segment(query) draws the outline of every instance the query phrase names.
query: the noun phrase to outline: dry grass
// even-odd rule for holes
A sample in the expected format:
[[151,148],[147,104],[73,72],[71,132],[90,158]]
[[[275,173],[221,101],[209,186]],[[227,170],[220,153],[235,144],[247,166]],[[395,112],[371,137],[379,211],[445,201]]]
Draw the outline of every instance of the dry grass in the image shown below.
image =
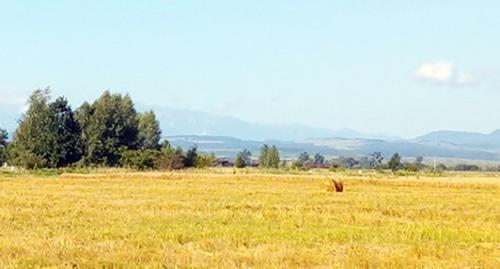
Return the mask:
[[[377,174],[323,174],[279,175],[259,174],[254,171],[233,174],[233,170],[195,171],[180,173],[130,173],[118,170],[84,174],[68,174],[51,177],[41,177],[26,175],[0,175],[0,268],[201,268],[405,268],[500,268],[500,180],[497,174],[454,174],[437,178],[429,176],[410,176],[403,178]],[[344,193],[325,192],[325,184],[329,184],[328,176],[343,179],[345,186]]]

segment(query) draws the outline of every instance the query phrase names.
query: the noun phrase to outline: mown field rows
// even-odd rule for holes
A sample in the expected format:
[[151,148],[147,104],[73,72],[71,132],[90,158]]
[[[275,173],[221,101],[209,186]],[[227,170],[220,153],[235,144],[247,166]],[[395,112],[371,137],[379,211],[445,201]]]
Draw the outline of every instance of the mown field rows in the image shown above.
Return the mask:
[[198,171],[179,173],[137,173],[118,171],[108,171],[85,174],[66,174],[51,177],[30,175],[4,174],[0,176],[0,268],[62,267],[97,268],[230,268],[241,267],[264,268],[333,268],[500,268],[500,179],[497,174],[454,174],[434,178],[429,175],[404,177],[346,174],[329,174],[345,180],[345,193],[326,192],[327,174],[278,175],[251,173],[233,173],[229,171]]

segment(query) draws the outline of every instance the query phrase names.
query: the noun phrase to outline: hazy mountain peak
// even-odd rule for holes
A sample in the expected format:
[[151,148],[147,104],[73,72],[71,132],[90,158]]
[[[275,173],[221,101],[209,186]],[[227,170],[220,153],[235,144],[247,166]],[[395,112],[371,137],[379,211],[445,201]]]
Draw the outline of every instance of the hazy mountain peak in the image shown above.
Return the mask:
[[500,139],[500,129],[498,129],[494,131],[489,134],[489,136],[496,137],[494,138]]

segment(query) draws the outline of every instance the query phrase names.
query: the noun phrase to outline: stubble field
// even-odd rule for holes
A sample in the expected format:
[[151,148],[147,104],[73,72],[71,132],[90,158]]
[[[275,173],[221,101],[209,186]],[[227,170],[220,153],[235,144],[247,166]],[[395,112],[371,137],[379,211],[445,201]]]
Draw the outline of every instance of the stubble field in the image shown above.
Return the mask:
[[[167,173],[139,173],[109,170],[83,174],[65,174],[58,176],[43,176],[4,173],[0,175],[0,268],[361,268],[500,268],[500,174],[451,174],[435,177],[428,175],[397,177],[389,174],[367,173],[362,175],[343,173],[263,174],[256,171],[211,170]],[[344,193],[326,192],[327,177],[344,178],[346,189]]]

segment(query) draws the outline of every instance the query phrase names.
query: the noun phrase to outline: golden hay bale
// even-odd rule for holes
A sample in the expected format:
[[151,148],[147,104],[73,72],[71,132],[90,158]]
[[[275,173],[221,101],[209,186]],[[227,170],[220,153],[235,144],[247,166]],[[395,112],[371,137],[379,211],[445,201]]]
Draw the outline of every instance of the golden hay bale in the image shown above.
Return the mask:
[[335,189],[335,192],[343,192],[344,188],[344,182],[342,180],[338,180],[338,181],[334,179],[330,179],[331,183],[328,188],[327,190],[333,192]]

